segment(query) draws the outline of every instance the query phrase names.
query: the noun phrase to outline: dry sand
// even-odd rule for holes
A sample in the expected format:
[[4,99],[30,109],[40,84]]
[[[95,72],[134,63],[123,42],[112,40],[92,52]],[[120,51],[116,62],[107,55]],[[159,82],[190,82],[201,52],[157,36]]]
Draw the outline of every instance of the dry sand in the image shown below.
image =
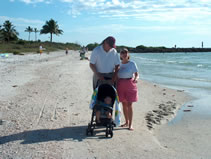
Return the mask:
[[[194,149],[182,147],[182,153],[177,141],[181,137],[172,135],[175,141],[165,139],[166,132],[161,132],[162,127],[171,119],[175,116],[176,111],[191,98],[182,91],[165,88],[158,85],[141,80],[138,82],[139,94],[139,101],[134,104],[134,131],[130,131],[124,128],[118,127],[114,129],[114,134],[113,138],[105,138],[105,129],[99,129],[95,131],[94,136],[86,136],[86,129],[91,117],[91,111],[89,107],[92,91],[92,73],[90,69],[88,60],[80,60],[79,53],[75,51],[70,51],[69,55],[65,56],[65,51],[60,51],[47,54],[30,54],[22,56],[11,55],[6,59],[1,59],[0,76],[0,154],[0,158],[22,158],[26,159],[37,158],[93,159],[115,158],[126,159],[124,158],[150,159],[159,159],[163,158],[176,159],[180,158],[191,159],[200,157],[200,154],[194,154]],[[166,146],[166,143],[170,143],[170,147]],[[122,116],[122,122],[124,122],[123,115]]]

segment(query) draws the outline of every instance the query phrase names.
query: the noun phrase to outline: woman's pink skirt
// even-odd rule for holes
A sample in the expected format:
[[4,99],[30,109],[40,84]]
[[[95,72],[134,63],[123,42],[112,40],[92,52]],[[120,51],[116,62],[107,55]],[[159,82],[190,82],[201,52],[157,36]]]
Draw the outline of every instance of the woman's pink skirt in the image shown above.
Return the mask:
[[133,79],[119,79],[117,83],[117,90],[119,98],[119,101],[122,102],[134,102],[138,101],[138,93],[137,86],[135,82],[133,82]]

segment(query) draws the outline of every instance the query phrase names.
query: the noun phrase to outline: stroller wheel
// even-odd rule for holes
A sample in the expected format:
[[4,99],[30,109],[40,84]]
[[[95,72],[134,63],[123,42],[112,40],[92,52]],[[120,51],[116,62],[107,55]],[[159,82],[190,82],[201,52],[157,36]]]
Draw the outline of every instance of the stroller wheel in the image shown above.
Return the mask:
[[89,134],[89,129],[87,127],[86,132],[87,137]]
[[88,137],[89,133],[91,133],[92,127],[90,123],[88,123],[88,128],[86,130],[86,134]]
[[113,135],[113,131],[110,131],[110,136],[112,139]]
[[106,136],[108,139],[109,131],[108,127],[106,127],[106,128]]
[[106,136],[108,139],[108,134],[109,134],[107,130],[106,132]]
[[113,132],[111,131],[106,131],[106,137],[108,138],[110,134],[111,139],[113,136]]
[[89,132],[92,137],[94,134],[94,129],[88,129],[87,127],[86,132],[87,137],[89,134]]
[[113,136],[113,131],[112,130],[107,128],[106,131],[106,137],[108,138],[110,134],[111,139]]
[[92,129],[90,131],[92,137],[94,134],[94,129]]

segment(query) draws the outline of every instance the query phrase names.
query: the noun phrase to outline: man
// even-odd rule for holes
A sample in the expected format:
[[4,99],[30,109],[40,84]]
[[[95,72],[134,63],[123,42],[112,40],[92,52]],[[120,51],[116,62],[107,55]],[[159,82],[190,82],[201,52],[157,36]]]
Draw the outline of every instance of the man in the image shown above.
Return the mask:
[[108,79],[110,79],[113,85],[115,82],[117,77],[117,73],[119,69],[120,61],[120,59],[115,48],[116,48],[115,43],[115,38],[111,36],[110,36],[105,39],[104,39],[102,43],[93,50],[90,59],[90,67],[94,73],[93,80],[93,89],[95,89],[99,84],[99,82],[102,82]]

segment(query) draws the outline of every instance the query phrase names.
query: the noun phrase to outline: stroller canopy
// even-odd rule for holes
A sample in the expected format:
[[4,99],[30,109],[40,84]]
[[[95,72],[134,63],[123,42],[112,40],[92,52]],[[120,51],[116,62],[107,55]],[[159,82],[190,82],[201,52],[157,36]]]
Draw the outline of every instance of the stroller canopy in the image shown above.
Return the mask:
[[104,102],[105,97],[109,96],[110,97],[112,98],[112,105],[114,104],[116,96],[116,91],[114,87],[112,85],[108,84],[101,84],[98,88],[97,100]]

